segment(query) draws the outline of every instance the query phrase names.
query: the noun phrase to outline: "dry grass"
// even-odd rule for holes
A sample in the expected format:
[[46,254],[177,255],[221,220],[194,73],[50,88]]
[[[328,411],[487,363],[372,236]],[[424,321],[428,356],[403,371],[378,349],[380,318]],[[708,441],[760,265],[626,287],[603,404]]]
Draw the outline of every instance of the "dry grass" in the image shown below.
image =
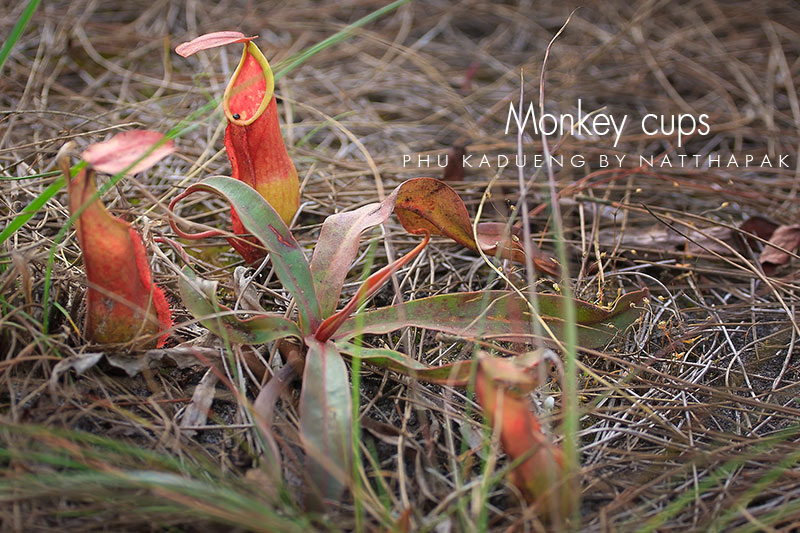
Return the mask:
[[[647,525],[659,530],[793,529],[800,521],[798,366],[797,259],[770,277],[758,268],[758,241],[743,247],[726,230],[757,214],[785,224],[797,221],[800,55],[800,9],[791,2],[700,1],[586,2],[554,46],[547,69],[546,107],[552,112],[571,112],[580,97],[585,107],[622,115],[709,113],[713,134],[691,139],[677,154],[789,154],[790,169],[690,168],[566,168],[555,173],[559,188],[569,188],[561,199],[574,291],[583,299],[608,301],[620,291],[647,284],[653,294],[645,320],[606,352],[581,354],[580,436],[583,494],[580,528],[589,531],[625,531]],[[241,407],[220,384],[208,427],[180,428],[183,413],[205,370],[202,366],[158,369],[132,378],[107,365],[49,382],[58,359],[98,350],[81,340],[83,282],[77,241],[71,234],[55,251],[50,330],[42,334],[44,271],[52,241],[68,217],[62,192],[2,246],[0,338],[0,417],[4,454],[1,522],[3,531],[200,530],[232,521],[244,530],[289,528],[242,512],[236,520],[213,511],[210,500],[184,498],[183,514],[158,514],[165,488],[133,483],[115,496],[100,484],[60,485],[56,473],[71,465],[49,463],[41,458],[52,449],[102,473],[181,469],[164,463],[169,456],[199,472],[198,477],[261,501],[257,479],[245,479],[255,447]],[[325,215],[374,201],[405,178],[442,172],[402,166],[403,154],[444,154],[454,144],[465,144],[469,153],[514,153],[515,138],[503,134],[508,102],[519,97],[519,69],[525,70],[525,94],[534,100],[545,46],[572,10],[570,4],[521,1],[505,5],[469,0],[414,2],[357,32],[353,38],[320,54],[278,82],[287,142],[304,186],[297,240],[311,247]],[[176,43],[204,32],[230,28],[261,35],[260,45],[274,64],[379,7],[379,2],[206,3],[126,2],[43,2],[0,77],[0,217],[3,227],[55,178],[50,176],[15,179],[53,171],[55,152],[69,138],[83,146],[134,126],[167,131],[212,97],[219,97],[239,52],[224,49],[186,62],[170,52]],[[374,493],[363,496],[368,529],[385,529],[409,519],[412,529],[467,531],[485,507],[478,496],[484,449],[477,405],[465,391],[422,385],[391,374],[364,369],[362,384],[364,479]],[[178,142],[180,153],[146,174],[126,181],[105,202],[149,236],[170,235],[163,203],[193,180],[228,172],[220,115],[209,115]],[[439,239],[398,276],[400,293],[382,292],[381,301],[486,287],[491,272],[476,255]],[[562,139],[557,154],[628,154],[631,164],[641,155],[675,154],[674,139],[627,131],[615,150],[608,139]],[[541,529],[512,487],[501,481],[490,486],[487,529],[529,531]],[[399,346],[427,362],[468,356],[471,348],[458,340],[415,331],[374,341]],[[175,338],[185,342],[202,334],[180,311],[174,269],[181,261],[166,246],[154,261],[155,280],[166,288],[177,310]],[[232,266],[238,259],[220,242],[190,247],[199,264],[233,292]],[[515,172],[509,167],[494,184],[484,219],[505,220],[519,197]],[[145,458],[20,426],[86,430],[160,455]],[[296,453],[296,389],[280,403],[278,429],[286,454]],[[465,182],[454,184],[473,213],[495,170],[468,169]],[[397,255],[416,241],[390,221],[375,260]],[[345,501],[314,527],[354,528],[353,502]],[[225,227],[226,208],[198,203],[195,220]],[[535,210],[531,226],[547,251],[553,247],[546,210]],[[285,309],[281,286],[264,280],[262,305]],[[7,34],[23,6],[1,5],[0,34]],[[546,199],[543,174],[536,177],[527,202],[533,209]],[[554,383],[540,392],[557,400],[549,425],[559,427],[561,398]],[[298,524],[307,518],[287,505],[281,517]],[[528,154],[542,151],[536,138],[525,144]],[[240,386],[251,394],[258,388],[252,380]],[[554,291],[551,281],[540,281],[541,290]],[[290,488],[299,475],[286,469]],[[470,83],[463,83],[471,66],[477,67]]]

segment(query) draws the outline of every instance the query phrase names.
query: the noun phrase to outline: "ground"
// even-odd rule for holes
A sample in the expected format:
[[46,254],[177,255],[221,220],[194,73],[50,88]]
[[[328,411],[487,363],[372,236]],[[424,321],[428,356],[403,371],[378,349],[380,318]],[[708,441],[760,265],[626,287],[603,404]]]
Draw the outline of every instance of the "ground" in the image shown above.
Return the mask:
[[[546,149],[529,121],[523,133],[527,194],[522,203],[516,166],[517,126],[509,120],[509,103],[521,100],[556,116],[585,112],[627,121],[621,132],[559,131],[547,138],[548,150],[566,161],[553,169],[570,279],[539,278],[537,290],[553,293],[570,287],[578,298],[603,304],[645,285],[651,291],[643,318],[603,349],[579,351],[578,384],[581,507],[569,527],[587,531],[672,530],[794,530],[800,520],[798,363],[796,307],[800,301],[794,253],[782,265],[761,264],[760,255],[775,226],[796,224],[798,209],[800,129],[800,8],[791,0],[755,3],[740,1],[596,1],[574,2],[484,2],[412,1],[370,22],[278,79],[283,135],[302,182],[301,209],[294,226],[296,239],[310,252],[325,216],[377,201],[405,179],[421,176],[443,177],[442,157],[470,154],[462,180],[449,181],[475,217],[483,200],[481,220],[502,221],[530,209],[532,234],[544,252],[554,255],[558,238],[549,209],[548,167],[534,162]],[[489,455],[498,455],[500,471],[508,465],[483,430],[479,407],[466,389],[429,385],[365,366],[361,381],[363,482],[371,492],[358,503],[349,495],[323,517],[301,510],[297,423],[298,383],[284,393],[276,411],[288,493],[277,499],[258,469],[259,449],[237,394],[217,383],[210,417],[188,425],[186,411],[206,372],[204,364],[162,365],[129,376],[118,364],[145,356],[91,344],[81,337],[86,285],[74,231],[60,234],[68,217],[66,191],[59,191],[0,246],[0,463],[0,521],[3,531],[166,531],[335,529],[449,531],[530,531],[554,529],[538,521],[511,483],[482,475]],[[176,286],[182,258],[154,237],[173,237],[165,206],[181,189],[207,176],[231,174],[223,146],[224,118],[218,110],[191,114],[221,94],[240,53],[233,47],[182,59],[173,52],[175,45],[206,32],[229,29],[260,36],[257,42],[279,74],[289,58],[384,5],[380,2],[56,1],[41,4],[0,72],[0,229],[7,226],[58,178],[54,155],[70,139],[80,148],[137,127],[167,132],[191,124],[176,140],[177,152],[149,171],[124,180],[102,198],[108,207],[144,234],[154,274],[175,311],[175,328],[167,347],[197,340],[215,354],[218,346],[185,311]],[[439,236],[370,306],[445,292],[506,287],[478,255]],[[367,339],[376,346],[399,346],[425,363],[470,358],[473,343],[412,328],[398,335]],[[221,282],[220,296],[232,305],[239,293],[234,268],[242,262],[223,239],[184,243],[204,276]],[[419,242],[393,218],[363,243],[378,241],[374,254],[361,254],[344,288],[351,296],[368,257],[381,266]],[[561,442],[564,400],[555,378],[538,389],[531,402],[555,441]],[[225,228],[230,216],[224,203],[204,199],[182,210],[194,220]],[[286,311],[287,295],[268,268],[255,284],[261,306]],[[81,374],[58,363],[100,351],[107,356]],[[8,36],[26,6],[2,4],[1,35]],[[251,377],[236,385],[251,400],[261,385]],[[526,284],[522,267],[505,264],[511,283]],[[263,345],[258,355],[276,365],[275,346]],[[570,18],[551,48],[541,77],[547,44]],[[671,122],[681,116],[686,130],[679,137]],[[512,353],[526,346],[495,345]],[[500,169],[499,154],[512,162]]]

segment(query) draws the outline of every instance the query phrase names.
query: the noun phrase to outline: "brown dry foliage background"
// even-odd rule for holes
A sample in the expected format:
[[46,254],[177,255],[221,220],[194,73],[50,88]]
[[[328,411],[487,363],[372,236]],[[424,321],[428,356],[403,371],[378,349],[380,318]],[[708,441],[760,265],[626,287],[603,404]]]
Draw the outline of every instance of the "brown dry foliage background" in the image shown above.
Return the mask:
[[[635,122],[646,114],[709,113],[712,134],[694,137],[675,153],[674,137],[645,136],[629,127],[616,149],[609,139],[564,138],[556,153],[585,155],[593,167],[557,170],[558,187],[583,184],[561,198],[574,286],[581,299],[610,301],[619,292],[647,284],[653,294],[645,320],[604,353],[582,354],[580,434],[583,485],[582,528],[588,531],[627,531],[659,515],[660,530],[775,527],[789,531],[800,517],[796,446],[798,440],[797,255],[768,277],[758,268],[759,241],[734,238],[742,222],[757,214],[783,225],[797,222],[800,56],[800,9],[792,0],[760,2],[702,0],[585,2],[556,43],[547,64],[546,107],[550,113],[574,112],[577,101]],[[311,247],[325,215],[371,202],[406,178],[442,172],[402,166],[403,154],[442,155],[458,143],[470,153],[513,154],[516,140],[503,134],[509,100],[519,98],[519,69],[525,70],[525,99],[535,101],[544,49],[575,5],[559,2],[466,2],[416,1],[355,32],[354,37],[317,55],[279,81],[285,137],[304,186],[297,238]],[[171,52],[177,43],[205,32],[231,28],[260,36],[259,45],[274,65],[382,5],[373,1],[332,2],[62,1],[43,2],[0,77],[0,173],[3,178],[51,172],[56,151],[69,139],[82,147],[132,127],[167,131],[222,90],[239,54],[233,47],[184,60]],[[189,463],[204,460],[232,480],[250,468],[248,431],[234,397],[219,385],[209,428],[193,431],[177,426],[205,368],[168,368],[131,378],[108,365],[61,377],[54,388],[47,386],[57,359],[95,351],[81,340],[83,282],[78,244],[71,235],[56,250],[51,294],[56,306],[46,338],[41,333],[44,271],[50,247],[68,216],[62,191],[0,250],[3,314],[0,327],[0,422],[77,429],[117,438]],[[407,510],[413,528],[462,527],[479,513],[470,495],[480,481],[481,424],[470,395],[365,369],[362,392],[365,449],[375,457],[365,465],[367,479],[383,478],[388,509],[398,517]],[[3,531],[203,529],[186,516],[154,518],[136,506],[146,489],[107,501],[90,492],[34,490],[27,496],[9,489],[20,476],[57,472],[56,466],[5,457],[2,527]],[[105,203],[148,236],[170,235],[163,204],[189,183],[208,175],[229,173],[220,115],[208,115],[178,141],[179,153],[149,172],[124,181]],[[402,298],[487,287],[489,270],[476,255],[440,239],[399,276]],[[789,155],[790,168],[636,168],[639,155],[667,154]],[[511,487],[501,482],[492,488],[487,509],[490,530],[540,528]],[[457,340],[410,332],[383,340],[429,362],[469,356],[471,347]],[[4,225],[56,178],[1,180],[0,219]],[[203,334],[180,310],[173,269],[180,261],[164,246],[153,272],[177,308],[175,343]],[[231,266],[237,259],[220,240],[190,248],[208,272],[232,292]],[[505,220],[518,199],[516,173],[509,167],[494,184],[484,220]],[[473,212],[496,169],[467,169],[465,182],[454,184]],[[386,225],[386,245],[377,245],[376,262],[408,249],[415,241],[394,222]],[[278,427],[287,449],[293,449],[296,389],[280,403]],[[221,204],[197,203],[194,219],[223,227],[228,212]],[[5,450],[35,449],[44,439],[0,429]],[[600,154],[629,154],[624,168],[592,174]],[[545,209],[534,216],[533,227],[546,251],[554,248]],[[24,5],[0,4],[0,35],[7,35]],[[542,414],[550,427],[558,428],[561,399],[554,383],[537,397],[554,396],[556,409]],[[352,528],[352,505],[344,501],[326,527]],[[263,306],[285,307],[280,286],[266,281]],[[527,201],[532,208],[544,201],[546,178],[539,172]],[[369,527],[386,528],[374,509],[368,509]],[[541,152],[539,139],[528,140],[527,153]],[[386,304],[395,296],[391,288],[380,295]]]

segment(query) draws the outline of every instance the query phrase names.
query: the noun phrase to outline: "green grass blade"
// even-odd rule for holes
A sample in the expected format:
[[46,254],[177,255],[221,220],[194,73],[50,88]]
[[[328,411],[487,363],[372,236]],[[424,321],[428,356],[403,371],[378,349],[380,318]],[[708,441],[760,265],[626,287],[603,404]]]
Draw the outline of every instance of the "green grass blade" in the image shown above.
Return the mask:
[[339,43],[350,36],[354,29],[363,26],[380,17],[411,1],[412,0],[396,0],[396,1],[365,16],[331,36],[299,53],[285,62],[285,66],[282,64],[280,68],[276,70],[274,77],[276,81],[295,68],[299,66],[313,56],[329,47]]
[[54,176],[58,176],[62,173],[57,170],[42,173],[25,176],[0,176],[0,181],[19,181],[32,179],[52,177]]
[[42,505],[44,515],[55,518],[64,517],[69,513],[79,516],[125,512],[143,523],[156,524],[160,523],[191,524],[206,521],[250,531],[310,531],[309,518],[287,500],[278,500],[268,494],[256,483],[227,474],[201,454],[187,454],[179,459],[115,439],[70,430],[8,424],[0,433],[0,461],[11,461],[23,467],[18,473],[9,472],[0,479],[0,504],[14,501],[51,502],[55,499],[72,502],[70,507]]
[[[795,425],[787,428],[765,438],[760,442],[743,451],[717,468],[700,481],[696,490],[687,490],[676,497],[662,510],[657,514],[649,519],[644,525],[636,530],[642,533],[651,533],[662,530],[665,523],[679,513],[697,498],[697,493],[702,495],[716,486],[723,484],[727,476],[753,458],[772,449],[779,444],[796,439],[800,430],[800,426]],[[764,478],[768,482],[772,482],[772,472],[776,471],[781,472],[798,460],[797,454],[793,453],[778,464],[777,471],[774,467]],[[745,498],[749,495],[745,492]]]
[[0,49],[0,74],[2,71],[3,67],[13,48],[19,40],[28,24],[33,14],[36,10],[41,0],[30,0],[11,32],[9,36],[4,43],[2,49]]
[[[27,205],[20,214],[15,217],[0,233],[0,245],[4,242],[20,228],[44,206],[66,183],[64,177],[59,177]],[[81,168],[76,165],[75,169]]]

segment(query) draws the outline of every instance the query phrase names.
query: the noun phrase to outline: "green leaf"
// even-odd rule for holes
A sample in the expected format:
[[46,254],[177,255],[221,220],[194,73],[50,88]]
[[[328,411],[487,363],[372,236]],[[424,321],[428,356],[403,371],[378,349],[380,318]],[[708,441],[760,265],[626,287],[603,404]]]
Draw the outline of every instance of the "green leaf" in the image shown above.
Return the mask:
[[[192,185],[172,201],[171,207],[178,201],[198,191],[210,192],[221,196],[234,208],[245,228],[261,242],[269,253],[275,271],[283,286],[292,294],[298,306],[300,318],[300,330],[305,334],[312,332],[319,326],[321,316],[320,307],[316,297],[309,266],[301,248],[281,218],[274,209],[256,190],[244,183],[228,177],[214,176]],[[178,229],[170,211],[170,222],[175,232],[186,238],[194,238],[192,234],[188,234]]]
[[300,331],[295,323],[279,315],[269,314],[261,314],[247,319],[241,320],[232,315],[233,311],[217,302],[215,297],[217,282],[202,280],[187,266],[182,271],[185,277],[179,278],[179,288],[183,302],[189,312],[203,325],[216,335],[226,339],[230,342],[242,344],[260,344],[287,337],[301,338]]
[[324,220],[311,261],[310,266],[323,317],[327,317],[335,312],[340,293],[348,272],[357,254],[361,234],[366,230],[383,223],[392,212],[397,194],[397,189],[382,202],[369,204],[353,211],[334,214]]
[[307,456],[306,467],[311,485],[311,495],[316,508],[322,508],[320,498],[336,501],[340,500],[352,462],[352,443],[351,439],[352,409],[348,372],[340,354],[332,342],[322,343],[309,335],[306,339],[308,350],[306,357],[300,404],[300,417],[301,435]]
[[[528,343],[534,334],[530,309],[527,302],[511,291],[489,291],[439,295],[365,312],[359,316],[351,317],[341,325],[334,336],[338,340],[348,339],[360,334],[384,334],[410,325],[470,338],[490,338]],[[649,294],[646,288],[625,295],[617,301],[613,308],[608,309],[578,300],[573,301],[577,311],[578,344],[585,348],[601,348],[636,321],[642,312],[644,306],[634,306]],[[565,297],[549,294],[538,294],[538,302],[542,319],[559,340],[565,328],[564,319],[568,302]]]
[[413,359],[402,353],[390,349],[372,348],[364,348],[345,341],[335,343],[339,350],[350,357],[380,368],[394,371],[426,382],[452,386],[468,386],[473,364],[473,360],[459,361],[448,364],[432,367],[427,366]]

